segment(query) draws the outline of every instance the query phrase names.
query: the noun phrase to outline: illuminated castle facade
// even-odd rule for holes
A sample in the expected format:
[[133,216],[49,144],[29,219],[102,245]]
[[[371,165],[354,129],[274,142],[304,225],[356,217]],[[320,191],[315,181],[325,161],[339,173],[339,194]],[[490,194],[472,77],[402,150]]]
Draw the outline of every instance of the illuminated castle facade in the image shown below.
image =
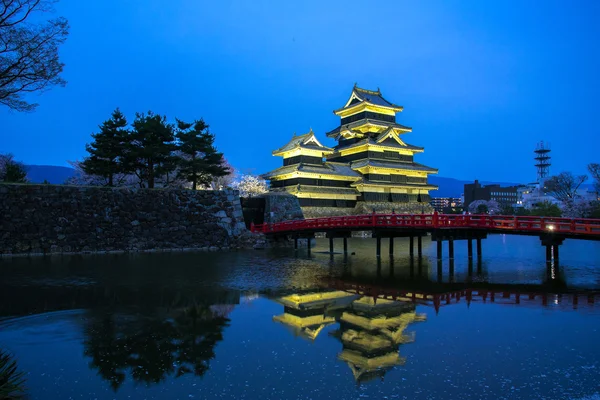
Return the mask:
[[312,130],[304,135],[295,136],[284,146],[274,151],[273,155],[283,157],[283,166],[264,175],[270,182],[271,191],[284,191],[297,196],[306,217],[325,215],[338,215],[376,212],[430,212],[429,191],[438,187],[428,183],[428,174],[437,173],[437,169],[414,162],[415,154],[424,152],[423,148],[408,144],[400,137],[413,129],[396,122],[396,116],[403,108],[384,99],[381,92],[362,89],[355,85],[349,98],[344,106],[333,112],[341,118],[340,125],[325,135],[337,141],[337,145],[331,148],[320,143]]

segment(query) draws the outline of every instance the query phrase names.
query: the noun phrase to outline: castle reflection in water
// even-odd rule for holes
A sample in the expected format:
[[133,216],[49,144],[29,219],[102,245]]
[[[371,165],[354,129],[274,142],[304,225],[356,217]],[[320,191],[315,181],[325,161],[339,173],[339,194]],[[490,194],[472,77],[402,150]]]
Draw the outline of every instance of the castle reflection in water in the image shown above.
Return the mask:
[[314,341],[326,325],[338,323],[340,328],[330,333],[341,341],[342,346],[337,358],[348,365],[358,383],[384,376],[387,371],[399,365],[403,365],[406,359],[400,356],[400,345],[414,341],[414,334],[408,334],[406,330],[410,323],[426,320],[425,315],[417,313],[415,304],[406,302],[359,295],[337,290],[319,292],[294,293],[274,299],[284,306],[283,314],[274,316],[273,320],[288,326],[295,335]]

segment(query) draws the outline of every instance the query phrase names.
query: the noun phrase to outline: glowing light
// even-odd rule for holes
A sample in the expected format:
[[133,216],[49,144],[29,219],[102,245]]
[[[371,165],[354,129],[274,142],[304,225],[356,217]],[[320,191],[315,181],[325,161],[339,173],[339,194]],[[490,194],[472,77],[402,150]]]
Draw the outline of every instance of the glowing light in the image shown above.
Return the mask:
[[555,226],[553,225],[548,225],[547,228],[548,230],[553,231],[555,228]]

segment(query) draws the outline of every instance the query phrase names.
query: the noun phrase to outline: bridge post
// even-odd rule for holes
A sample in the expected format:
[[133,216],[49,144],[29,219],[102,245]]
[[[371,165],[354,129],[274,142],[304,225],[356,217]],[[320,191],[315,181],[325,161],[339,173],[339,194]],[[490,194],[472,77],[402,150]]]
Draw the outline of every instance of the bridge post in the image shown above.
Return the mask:
[[307,237],[307,249],[309,256],[311,253],[311,238],[309,237]]
[[472,257],[468,259],[468,275],[471,279],[473,275],[473,262]]
[[476,240],[477,254],[478,259],[481,259],[482,255],[482,248],[481,239],[479,236]]
[[333,254],[334,250],[334,238],[331,236],[329,239],[329,245],[330,253]]
[[421,258],[422,256],[422,237],[419,235],[417,238],[417,247],[418,257]]
[[549,264],[551,263],[552,259],[552,246],[548,244],[548,245],[544,246],[546,247],[546,263]]
[[298,238],[296,235],[294,238],[294,250],[298,250]]
[[454,282],[454,260],[452,257],[449,261],[449,282]]
[[467,241],[468,247],[468,257],[471,261],[473,257],[473,245],[472,240],[470,237]]
[[437,259],[440,260],[442,259],[442,242],[443,241],[439,240],[437,242]]
[[553,248],[553,253],[554,265],[557,266],[558,266],[559,260],[559,246],[560,245],[556,244],[552,246]]
[[381,255],[381,238],[378,236],[376,239],[376,256],[379,258]]
[[454,258],[454,243],[453,238],[450,238],[448,241],[449,252],[449,256],[450,260],[453,260]]
[[414,237],[412,236],[410,236],[409,245],[409,253],[410,257],[413,257],[414,255]]
[[390,256],[393,256],[394,252],[394,237],[390,237],[389,240],[389,252]]
[[347,239],[345,236],[343,239],[343,248],[344,254],[347,254],[348,250],[347,243]]
[[442,282],[442,261],[443,260],[439,259],[437,261],[437,276],[438,282]]

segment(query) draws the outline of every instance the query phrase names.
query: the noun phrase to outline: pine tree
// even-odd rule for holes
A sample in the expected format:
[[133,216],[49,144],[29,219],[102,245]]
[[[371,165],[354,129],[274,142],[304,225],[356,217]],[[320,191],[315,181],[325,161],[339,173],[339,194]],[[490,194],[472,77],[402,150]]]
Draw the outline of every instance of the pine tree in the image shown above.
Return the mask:
[[192,123],[186,123],[177,119],[177,128],[178,126],[177,138],[179,142],[179,151],[182,156],[179,160],[179,176],[192,183],[193,190],[197,189],[198,185],[206,185],[210,184],[214,177],[220,177],[228,175],[230,171],[225,164],[223,154],[218,152],[214,146],[214,135],[209,132],[207,124],[201,119]]
[[137,175],[142,187],[145,182],[148,188],[154,188],[156,178],[174,171],[177,165],[177,158],[173,154],[176,149],[173,126],[166,121],[166,117],[154,114],[150,111],[147,115],[142,113],[137,113],[136,118],[132,125],[133,129],[129,136],[129,142],[126,149],[126,153],[124,158],[126,169]]
[[21,163],[14,160],[14,156],[11,154],[0,154],[0,181],[10,183],[27,183],[27,171],[25,166]]
[[123,172],[122,157],[124,153],[124,147],[128,137],[127,122],[125,117],[118,108],[112,114],[110,119],[106,120],[99,127],[101,132],[91,135],[95,142],[86,145],[86,151],[91,155],[82,162],[82,168],[86,174],[99,176],[107,180],[107,186],[114,186],[114,176]]

